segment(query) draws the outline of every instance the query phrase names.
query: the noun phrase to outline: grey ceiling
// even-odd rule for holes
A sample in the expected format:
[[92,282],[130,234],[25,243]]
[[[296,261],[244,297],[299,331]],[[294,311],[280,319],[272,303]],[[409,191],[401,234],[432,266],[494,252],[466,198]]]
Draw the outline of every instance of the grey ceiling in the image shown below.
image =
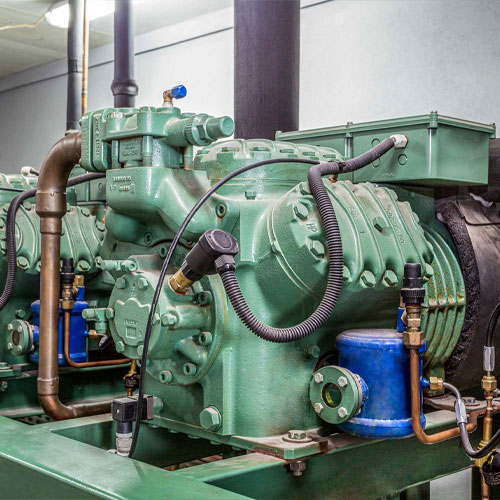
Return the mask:
[[[49,25],[46,21],[42,20],[35,28],[23,28],[0,31],[0,77],[66,57],[66,30]],[[140,34],[195,17],[232,5],[232,0],[134,0],[135,26],[135,33]],[[0,26],[25,23],[32,23],[45,13],[53,2],[42,0],[0,0]],[[95,47],[111,42],[113,38],[113,16],[109,15],[92,21],[90,25],[90,47]]]

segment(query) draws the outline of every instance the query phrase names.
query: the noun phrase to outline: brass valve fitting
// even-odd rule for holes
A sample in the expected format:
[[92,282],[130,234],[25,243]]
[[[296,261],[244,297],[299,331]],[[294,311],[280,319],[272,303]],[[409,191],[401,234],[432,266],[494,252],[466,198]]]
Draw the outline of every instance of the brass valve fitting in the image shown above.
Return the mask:
[[433,377],[429,377],[429,381],[430,385],[429,384],[429,389],[435,391],[442,391],[443,389],[443,379],[439,377],[431,376]]
[[488,376],[486,375],[482,377],[481,385],[483,390],[487,392],[491,392],[497,388],[497,382],[496,377],[492,376]]

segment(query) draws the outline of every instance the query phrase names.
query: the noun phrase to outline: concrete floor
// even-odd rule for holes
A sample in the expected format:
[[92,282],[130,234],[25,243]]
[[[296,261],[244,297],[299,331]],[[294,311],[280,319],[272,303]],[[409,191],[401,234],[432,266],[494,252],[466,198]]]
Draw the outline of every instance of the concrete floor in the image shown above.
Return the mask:
[[446,476],[431,482],[430,495],[431,500],[475,500],[470,497],[472,475],[471,468],[448,476]]

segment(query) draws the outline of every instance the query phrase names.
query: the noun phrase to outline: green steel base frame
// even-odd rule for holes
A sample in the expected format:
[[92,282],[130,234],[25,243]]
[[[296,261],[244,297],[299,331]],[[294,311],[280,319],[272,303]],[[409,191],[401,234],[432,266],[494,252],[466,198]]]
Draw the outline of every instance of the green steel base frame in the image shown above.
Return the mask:
[[[428,498],[430,480],[470,467],[471,463],[456,439],[430,446],[421,444],[414,438],[395,440],[367,440],[343,434],[335,434],[324,438],[324,452],[304,459],[305,469],[296,477],[290,469],[290,461],[270,454],[234,449],[229,443],[223,444],[149,424],[144,424],[135,459],[131,460],[108,452],[114,445],[114,424],[109,415],[98,416],[32,426],[0,416],[0,499],[80,499],[97,498],[139,500],[173,499],[177,500],[216,499],[349,499],[370,500],[383,498],[412,499]],[[438,430],[454,424],[454,413],[442,410],[427,415],[429,430]],[[173,471],[163,469],[169,466],[219,454],[224,459]],[[473,435],[478,440],[481,431],[477,430]]]

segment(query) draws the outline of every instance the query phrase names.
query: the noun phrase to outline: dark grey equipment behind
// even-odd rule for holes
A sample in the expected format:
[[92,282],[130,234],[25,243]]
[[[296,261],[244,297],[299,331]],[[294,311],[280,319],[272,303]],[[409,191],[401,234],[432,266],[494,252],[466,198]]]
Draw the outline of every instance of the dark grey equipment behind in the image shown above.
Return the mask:
[[235,105],[234,114],[236,127],[235,138],[257,138],[274,139],[276,130],[289,131],[298,129],[299,121],[300,17],[300,0],[234,0],[234,72]]

